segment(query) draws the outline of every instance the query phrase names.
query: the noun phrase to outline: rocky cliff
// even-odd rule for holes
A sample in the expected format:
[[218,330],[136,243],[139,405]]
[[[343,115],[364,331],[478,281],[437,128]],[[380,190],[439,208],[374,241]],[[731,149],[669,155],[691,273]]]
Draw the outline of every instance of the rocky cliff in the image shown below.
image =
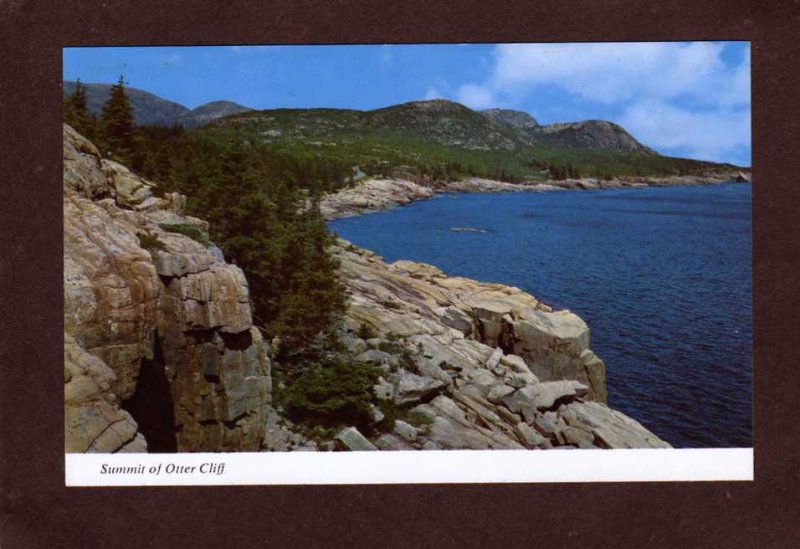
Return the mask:
[[183,214],[185,198],[175,193],[156,198],[153,185],[116,163],[101,159],[96,148],[68,126],[64,127],[64,232],[65,446],[67,452],[259,450],[262,442],[271,392],[270,363],[260,333],[252,325],[247,281],[239,268],[225,263],[220,252],[207,242],[206,223]]
[[[272,408],[271,365],[261,333],[253,327],[247,281],[240,268],[226,263],[221,252],[208,241],[207,223],[184,214],[185,198],[175,193],[157,196],[155,186],[114,162],[101,159],[96,148],[68,126],[64,127],[64,300],[65,447],[67,452],[244,451],[334,448],[360,450],[531,448],[621,448],[670,446],[634,420],[606,406],[605,364],[590,350],[589,328],[570,311],[555,311],[517,288],[448,276],[432,266],[405,261],[387,264],[374,254],[341,241],[334,249],[349,296],[349,306],[338,331],[351,356],[380,368],[381,376],[373,389],[375,423],[392,414],[399,416],[389,431],[367,437],[351,427],[338,433],[334,440],[312,442],[291,431],[292,426]],[[433,189],[400,180],[366,184],[373,194],[391,203],[399,192],[411,200],[433,196]],[[464,190],[480,188],[490,183],[473,179]],[[333,215],[342,213],[334,203],[326,203]],[[356,190],[345,206],[363,198]]]
[[558,123],[537,127],[530,130],[528,135],[536,141],[555,146],[570,148],[600,149],[624,152],[636,152],[656,155],[656,152],[640,143],[623,128],[611,122],[600,120],[587,120],[578,122]]
[[384,372],[374,390],[378,398],[393,406],[414,406],[407,415],[415,421],[396,421],[394,430],[368,441],[351,428],[338,436],[339,445],[352,449],[427,449],[548,448],[562,446],[586,448],[625,448],[670,447],[634,420],[607,407],[605,364],[591,351],[589,329],[578,316],[568,311],[555,311],[517,288],[448,276],[433,266],[401,260],[387,266],[378,256],[342,241],[338,252],[343,280],[352,296],[345,321],[351,333],[370,332],[375,335],[367,341],[352,335],[345,340],[351,349],[363,351],[360,359],[380,365]]

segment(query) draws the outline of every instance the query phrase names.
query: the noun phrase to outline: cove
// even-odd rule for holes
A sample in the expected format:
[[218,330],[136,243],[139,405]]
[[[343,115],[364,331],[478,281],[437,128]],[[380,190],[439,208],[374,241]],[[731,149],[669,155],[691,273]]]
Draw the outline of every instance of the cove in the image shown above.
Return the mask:
[[715,185],[591,191],[494,194],[448,194],[393,210],[332,221],[329,227],[343,238],[391,260],[406,259],[433,264],[449,274],[520,287],[553,307],[569,309],[581,316],[591,328],[593,350],[608,364],[609,405],[631,416],[676,447],[752,447],[752,426],[751,185],[734,183]]

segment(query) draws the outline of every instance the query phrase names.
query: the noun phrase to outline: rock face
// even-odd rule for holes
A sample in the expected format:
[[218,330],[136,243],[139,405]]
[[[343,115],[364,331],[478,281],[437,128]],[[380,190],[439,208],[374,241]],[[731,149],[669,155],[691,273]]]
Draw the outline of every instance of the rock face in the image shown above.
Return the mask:
[[355,186],[325,197],[320,206],[323,216],[327,219],[346,217],[374,211],[379,211],[406,204],[423,199],[431,198],[436,194],[433,189],[406,180],[386,179],[369,179],[359,183]]
[[174,231],[184,225],[207,230],[205,222],[184,215],[185,198],[175,194],[158,198],[153,195],[153,185],[114,162],[102,160],[94,146],[66,125],[64,129],[64,287],[66,451],[114,452],[145,448],[145,438],[151,451],[259,450],[263,439],[271,387],[270,364],[261,334],[253,327],[246,279],[238,267],[224,263],[219,252]]
[[481,111],[482,114],[496,121],[505,123],[517,129],[528,129],[535,128],[540,126],[537,120],[527,112],[515,110],[494,108]]
[[448,276],[433,266],[407,261],[386,264],[377,255],[342,241],[337,252],[343,280],[350,292],[350,304],[345,320],[350,331],[368,331],[378,335],[365,343],[394,349],[400,361],[386,361],[387,369],[374,389],[379,401],[393,399],[393,405],[407,408],[409,420],[395,422],[395,432],[379,436],[373,443],[382,450],[431,449],[547,448],[560,446],[605,448],[670,446],[629,417],[606,407],[605,365],[590,349],[590,334],[585,322],[569,311],[555,311],[517,288]]
[[336,435],[335,440],[339,444],[345,449],[351,451],[374,451],[378,449],[368,440],[354,427],[350,427],[343,430]]
[[528,134],[535,140],[569,148],[579,148],[611,150],[625,152],[636,152],[656,155],[655,151],[641,144],[622,127],[614,123],[602,120],[588,120],[577,122],[557,123],[535,128]]

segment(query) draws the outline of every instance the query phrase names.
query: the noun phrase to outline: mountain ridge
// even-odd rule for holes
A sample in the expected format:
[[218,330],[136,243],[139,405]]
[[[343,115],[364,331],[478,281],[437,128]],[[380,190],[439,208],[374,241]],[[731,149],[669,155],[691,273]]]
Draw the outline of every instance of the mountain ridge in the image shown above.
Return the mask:
[[[663,156],[640,142],[623,127],[606,120],[588,120],[542,125],[527,112],[504,109],[475,110],[456,102],[444,99],[411,101],[370,110],[327,108],[287,108],[256,110],[225,100],[211,101],[192,110],[137,88],[128,88],[136,123],[157,126],[182,126],[191,131],[192,138],[224,144],[239,139],[257,142],[299,158],[322,157],[360,167],[367,175],[389,176],[399,172],[439,180],[479,177],[510,182],[557,180],[587,176],[608,180],[618,177],[643,177],[704,176],[711,172],[740,169],[732,165]],[[97,113],[110,86],[105,84],[86,84],[90,112]],[[74,89],[74,83],[64,82],[65,93]]]
[[[139,125],[145,125],[168,126],[179,125],[189,128],[196,128],[217,118],[251,110],[250,108],[228,100],[215,100],[191,109],[179,103],[165,99],[151,92],[136,88],[126,87],[126,92],[131,102],[135,123]],[[103,83],[83,83],[86,89],[88,110],[91,114],[98,115],[102,112],[102,108],[109,96],[112,85]],[[65,96],[73,93],[77,85],[76,81],[64,81],[62,89]]]
[[[380,122],[389,122],[399,109],[415,109],[429,117],[454,113],[477,112],[493,123],[484,128],[473,124],[472,130],[485,130],[489,137],[489,143],[476,143],[472,140],[462,140],[468,148],[480,148],[484,146],[498,146],[505,149],[513,148],[513,141],[506,136],[498,138],[498,127],[510,128],[530,144],[551,143],[573,148],[603,148],[613,150],[654,153],[651,149],[641,144],[621,126],[605,120],[589,120],[542,125],[527,111],[497,108],[475,111],[457,102],[444,99],[411,101],[370,110],[340,109],[321,109],[327,112],[350,112],[369,113]],[[165,126],[180,125],[190,129],[199,127],[218,119],[247,112],[266,112],[247,107],[228,100],[215,100],[191,109],[179,103],[167,100],[145,90],[129,87],[126,89],[132,104],[135,122],[141,125],[156,125]],[[87,83],[86,87],[89,111],[93,114],[99,115],[111,89],[111,84]],[[74,91],[77,82],[65,81],[63,88],[65,95]],[[314,111],[318,109],[291,109],[298,111]]]

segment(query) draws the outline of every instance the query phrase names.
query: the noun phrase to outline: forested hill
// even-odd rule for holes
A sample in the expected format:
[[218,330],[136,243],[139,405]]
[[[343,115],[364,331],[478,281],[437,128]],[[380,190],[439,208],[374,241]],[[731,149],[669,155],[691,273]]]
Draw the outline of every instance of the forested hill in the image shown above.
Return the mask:
[[[196,158],[199,151],[207,154],[238,140],[271,152],[294,166],[316,165],[311,174],[283,170],[289,179],[317,179],[314,185],[327,190],[342,185],[351,174],[389,175],[436,180],[453,180],[473,176],[512,182],[588,177],[607,179],[622,177],[659,177],[703,175],[735,171],[735,166],[658,155],[619,125],[601,119],[541,125],[530,113],[503,109],[476,111],[458,103],[446,100],[415,101],[369,111],[329,108],[253,110],[229,101],[214,101],[192,110],[139,89],[126,88],[136,125],[140,126],[138,152],[126,160],[149,178],[170,178],[169,164],[187,165],[187,157]],[[89,113],[98,117],[112,87],[104,84],[84,84]],[[65,94],[75,92],[75,82],[64,82]],[[170,127],[181,127],[189,131],[175,133]],[[332,175],[333,180],[318,180]]]
[[203,140],[220,142],[242,138],[296,155],[317,156],[340,160],[360,167],[369,174],[387,175],[397,171],[439,179],[453,179],[473,175],[513,182],[518,181],[588,176],[601,178],[622,177],[699,175],[737,169],[731,165],[662,156],[639,142],[623,128],[610,122],[599,120],[541,125],[528,113],[496,109],[478,112],[456,102],[444,100],[411,102],[371,111],[336,109],[283,109],[251,111],[218,119],[196,131]]

